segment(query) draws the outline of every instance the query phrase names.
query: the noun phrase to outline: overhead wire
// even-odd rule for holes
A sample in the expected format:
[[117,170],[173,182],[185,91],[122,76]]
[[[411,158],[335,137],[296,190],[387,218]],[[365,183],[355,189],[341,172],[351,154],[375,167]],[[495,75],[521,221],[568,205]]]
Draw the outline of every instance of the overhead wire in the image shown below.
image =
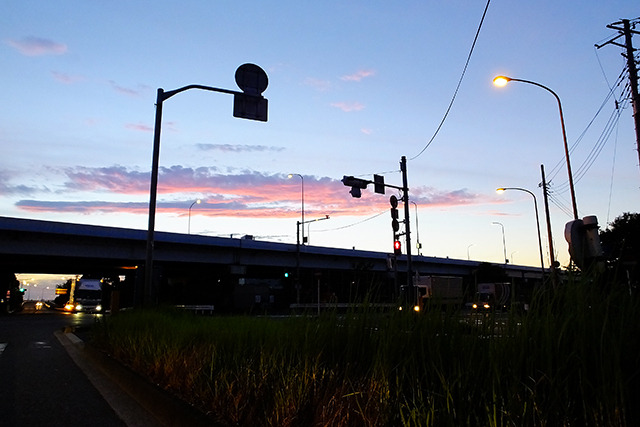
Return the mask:
[[420,156],[431,144],[439,133],[451,110],[465,76],[472,54],[474,50],[490,4],[490,0],[488,0],[478,27],[470,50],[452,98],[439,124],[431,138],[418,154],[408,160],[414,160]]
[[[615,96],[615,92],[626,79],[626,68],[619,75],[613,87],[611,85],[609,92],[591,120],[587,125],[582,133],[572,145],[569,151],[573,153],[580,144],[586,134],[611,98],[614,97],[615,103],[615,107],[603,129],[587,157],[576,170],[573,178],[577,177],[576,182],[583,178],[587,172],[595,162],[609,139],[610,135],[619,119],[622,110],[628,104],[629,98],[625,95],[628,85],[622,89],[621,94],[622,102],[619,102]],[[549,174],[551,181],[561,170],[566,160],[563,156],[551,170]],[[568,180],[564,181],[555,188],[556,192],[563,193],[569,190],[570,186]]]
[[389,211],[385,209],[385,210],[382,211],[374,215],[354,223],[339,227],[327,229],[316,230],[313,232],[320,232],[333,231],[340,230],[352,227],[363,223],[376,218],[385,213]]
[[[584,136],[600,113],[611,97],[615,95],[615,89],[619,87],[621,83],[625,81],[626,77],[626,67],[619,75],[614,86],[610,88],[608,93],[593,117],[588,124],[581,134],[569,149],[570,154],[574,152],[582,140]],[[563,157],[558,160],[558,161],[553,168],[550,169],[549,173],[550,179],[553,179],[561,170],[566,161],[567,160]],[[617,97],[615,102],[618,104]]]
[[610,214],[612,197],[613,189],[614,176],[616,155],[617,151],[618,136],[619,126],[619,120],[616,126],[616,133],[614,141],[614,146],[612,163],[610,183],[609,194],[607,213],[606,221],[607,225],[610,221]]

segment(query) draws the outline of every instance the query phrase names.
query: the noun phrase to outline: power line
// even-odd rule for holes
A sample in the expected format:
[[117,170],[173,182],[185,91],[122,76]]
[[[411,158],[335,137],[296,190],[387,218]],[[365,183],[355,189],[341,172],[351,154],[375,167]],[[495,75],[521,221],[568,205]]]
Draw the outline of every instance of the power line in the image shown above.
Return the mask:
[[[619,75],[613,87],[611,85],[608,93],[593,117],[580,135],[570,148],[570,152],[573,153],[581,143],[584,137],[602,111],[604,107],[613,96],[615,101],[615,107],[603,129],[587,157],[576,171],[576,183],[584,176],[594,163],[609,139],[611,133],[619,119],[621,112],[629,103],[629,99],[625,95],[628,88],[628,84],[623,87],[621,94],[622,101],[618,102],[615,96],[615,91],[626,80],[626,68]],[[550,174],[551,180],[555,178],[560,171],[565,159],[560,159],[552,169]],[[568,191],[569,187],[568,181],[565,181],[556,187],[556,193],[562,193]]]
[[454,102],[456,98],[470,61],[473,52],[475,48],[476,43],[490,4],[490,0],[488,0],[485,7],[481,20],[478,27],[470,50],[461,75],[451,100],[445,113],[440,123],[431,138],[419,153],[415,156],[408,160],[414,160],[422,154],[431,144],[434,140],[438,134],[449,114],[452,108]]
[[606,223],[608,224],[610,220],[610,214],[611,204],[613,189],[614,176],[615,164],[617,149],[618,136],[619,124],[619,120],[616,125],[616,134],[614,142],[614,146],[612,163],[611,174],[608,205]]
[[340,230],[352,227],[363,223],[378,217],[383,214],[387,212],[388,212],[388,210],[384,210],[370,217],[366,218],[365,219],[354,223],[339,227],[335,228],[319,230],[314,231],[316,232],[323,232]]

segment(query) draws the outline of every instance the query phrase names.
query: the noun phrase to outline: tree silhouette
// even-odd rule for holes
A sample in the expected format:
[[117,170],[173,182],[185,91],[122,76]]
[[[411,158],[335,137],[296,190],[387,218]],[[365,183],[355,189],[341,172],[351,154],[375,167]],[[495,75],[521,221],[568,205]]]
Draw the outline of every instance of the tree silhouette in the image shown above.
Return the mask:
[[638,264],[640,259],[640,213],[624,213],[610,223],[608,227],[600,233],[600,237],[605,258],[612,266],[624,274],[621,278],[631,284],[637,284],[638,280],[639,272]]

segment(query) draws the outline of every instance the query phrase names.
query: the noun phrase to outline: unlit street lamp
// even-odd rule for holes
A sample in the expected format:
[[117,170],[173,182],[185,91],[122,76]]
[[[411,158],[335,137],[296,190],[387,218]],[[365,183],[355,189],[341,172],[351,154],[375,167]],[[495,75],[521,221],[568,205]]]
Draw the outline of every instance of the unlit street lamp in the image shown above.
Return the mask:
[[539,250],[540,259],[542,272],[544,278],[544,261],[542,245],[540,229],[538,210],[537,200],[535,194],[528,190],[523,188],[515,187],[503,187],[496,190],[499,194],[507,190],[513,190],[522,191],[527,193],[533,197],[535,214],[536,221]]
[[503,224],[499,222],[492,222],[492,224],[501,226],[502,232],[502,237],[503,245],[504,259],[506,265],[508,262],[506,251],[505,233]]
[[201,203],[201,199],[196,199],[190,206],[188,212],[188,234],[190,234],[191,213],[191,211],[192,207],[196,204],[200,204]]
[[[301,232],[302,236],[302,244],[304,245],[305,241],[304,232],[304,228],[303,224],[305,223],[304,218],[304,179],[302,175],[300,174],[295,173],[291,173],[287,175],[290,180],[293,176],[297,176],[300,177],[301,181],[301,219],[300,224],[302,224],[302,228]],[[300,243],[299,241],[298,244]]]

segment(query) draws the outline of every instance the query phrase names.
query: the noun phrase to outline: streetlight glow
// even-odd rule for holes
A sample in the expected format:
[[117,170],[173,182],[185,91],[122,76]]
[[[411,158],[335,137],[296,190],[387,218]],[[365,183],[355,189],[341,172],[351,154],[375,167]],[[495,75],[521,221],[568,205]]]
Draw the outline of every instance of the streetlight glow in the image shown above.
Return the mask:
[[578,212],[574,186],[573,177],[570,160],[569,149],[568,145],[561,101],[558,95],[550,88],[542,84],[533,81],[503,76],[496,76],[493,80],[494,85],[501,87],[505,85],[510,81],[520,82],[530,84],[541,88],[552,94],[555,98],[558,104],[559,114],[561,124],[565,155],[568,177],[572,203],[574,219],[578,219]]
[[498,87],[503,87],[507,85],[507,84],[511,79],[507,77],[503,76],[496,76],[493,80],[493,84]]

